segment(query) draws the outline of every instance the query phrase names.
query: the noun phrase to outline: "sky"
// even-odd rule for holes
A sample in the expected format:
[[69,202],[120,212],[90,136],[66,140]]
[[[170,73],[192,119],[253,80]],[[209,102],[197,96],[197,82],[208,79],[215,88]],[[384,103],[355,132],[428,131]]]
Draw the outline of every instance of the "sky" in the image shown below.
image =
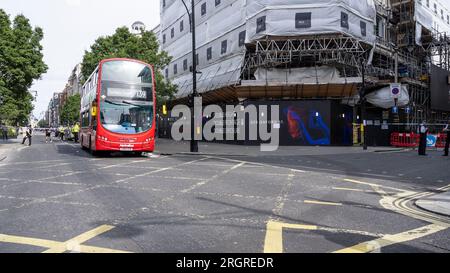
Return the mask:
[[42,42],[45,63],[49,66],[48,72],[39,80],[35,82],[31,90],[39,92],[34,113],[36,118],[43,118],[43,114],[54,92],[62,92],[75,65],[81,62],[85,50],[88,50],[98,37],[113,34],[116,28],[123,26],[129,26],[136,21],[142,21],[148,29],[152,29],[159,24],[159,0],[0,0],[0,8],[10,15],[11,19],[18,14],[22,14],[29,18],[32,26],[42,27],[44,31],[44,38]]
[[[34,115],[38,118],[42,118],[53,93],[62,91],[75,65],[81,62],[83,54],[98,37],[113,34],[117,27],[129,26],[136,21],[143,21],[148,29],[152,29],[159,24],[159,0],[0,0],[0,7],[13,17],[18,14],[23,14],[30,19],[32,25],[43,27],[45,36],[42,43],[44,47],[44,61],[49,67],[48,72],[39,80],[35,82],[31,90],[38,91],[38,97],[35,107]],[[450,9],[450,0],[440,0],[444,5]]]

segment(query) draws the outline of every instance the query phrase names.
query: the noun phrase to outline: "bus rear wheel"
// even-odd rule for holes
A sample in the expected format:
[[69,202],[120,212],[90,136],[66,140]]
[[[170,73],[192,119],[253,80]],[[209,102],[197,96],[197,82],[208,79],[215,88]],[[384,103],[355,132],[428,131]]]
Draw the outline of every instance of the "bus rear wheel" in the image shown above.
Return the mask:
[[91,138],[89,141],[89,151],[92,156],[96,156],[100,153],[99,152],[92,149],[92,147]]
[[84,138],[82,135],[80,143],[81,147],[82,150],[86,151],[87,149],[84,144]]

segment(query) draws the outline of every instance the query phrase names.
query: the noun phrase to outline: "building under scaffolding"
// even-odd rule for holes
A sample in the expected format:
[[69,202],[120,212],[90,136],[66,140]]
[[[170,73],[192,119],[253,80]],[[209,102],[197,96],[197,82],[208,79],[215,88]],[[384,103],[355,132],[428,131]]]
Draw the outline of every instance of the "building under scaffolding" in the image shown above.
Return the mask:
[[[196,0],[198,47],[197,61],[199,73],[198,86],[204,102],[220,104],[230,103],[246,105],[266,103],[283,105],[282,114],[286,128],[283,132],[290,138],[302,135],[324,135],[323,129],[310,120],[324,119],[328,131],[346,136],[330,136],[329,141],[319,143],[342,145],[360,142],[355,131],[363,123],[360,106],[362,101],[367,101],[368,108],[364,118],[369,145],[389,145],[389,134],[395,131],[414,131],[422,120],[435,125],[434,130],[441,130],[439,125],[447,122],[450,110],[449,86],[438,86],[433,89],[431,70],[446,71],[447,75],[450,68],[450,13],[440,1],[390,0],[220,0],[213,1]],[[177,102],[185,102],[192,91],[192,66],[190,42],[189,19],[181,0],[163,0],[161,4],[161,18],[160,35],[161,47],[173,57],[173,61],[165,70],[165,77],[178,86]],[[391,96],[390,83],[402,83],[401,97],[395,101]],[[308,139],[300,140],[291,139],[284,144],[312,145],[317,143]],[[447,104],[440,99],[448,95]],[[331,106],[322,107],[320,103]],[[296,125],[299,132],[294,133]]]

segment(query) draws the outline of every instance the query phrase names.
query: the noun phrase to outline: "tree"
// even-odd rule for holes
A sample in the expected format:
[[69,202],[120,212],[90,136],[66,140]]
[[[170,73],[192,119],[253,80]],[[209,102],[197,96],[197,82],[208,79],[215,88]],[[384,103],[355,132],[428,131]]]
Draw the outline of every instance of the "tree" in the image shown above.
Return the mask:
[[34,80],[37,80],[49,69],[43,61],[43,48],[41,44],[43,37],[43,31],[40,27],[32,28],[29,21],[25,16],[21,15],[16,16],[12,22],[7,14],[0,8],[0,96],[3,102],[0,105],[0,119],[5,120],[11,124],[22,123],[26,123],[30,114],[33,109],[32,101],[33,97],[28,91],[32,85]]
[[48,122],[46,120],[42,119],[38,122],[37,126],[40,128],[48,128],[49,126]]
[[140,60],[153,65],[155,68],[155,72],[157,96],[157,100],[160,102],[173,98],[176,91],[176,87],[168,82],[164,81],[161,71],[162,68],[170,63],[171,59],[167,53],[159,50],[159,46],[157,38],[153,32],[149,31],[143,31],[140,36],[132,34],[127,27],[122,27],[117,29],[113,36],[99,37],[91,47],[90,51],[86,51],[83,58],[82,69],[82,74],[85,81],[88,78],[101,60],[111,58],[130,58]]
[[76,95],[69,97],[67,101],[62,108],[62,110],[60,114],[60,119],[63,124],[73,124],[79,121],[80,117],[80,113],[81,97],[78,93]]

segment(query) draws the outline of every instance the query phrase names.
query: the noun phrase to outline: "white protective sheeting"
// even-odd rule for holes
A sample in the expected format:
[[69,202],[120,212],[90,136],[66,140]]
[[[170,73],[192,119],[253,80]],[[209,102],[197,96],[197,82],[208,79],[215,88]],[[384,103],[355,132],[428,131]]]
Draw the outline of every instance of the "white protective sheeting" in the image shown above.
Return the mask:
[[376,16],[376,8],[373,0],[264,0],[247,0],[247,42],[262,38],[267,35],[272,36],[294,36],[312,34],[337,33],[345,33],[371,43],[375,42],[374,28],[374,24]]
[[[203,93],[211,90],[215,90],[223,87],[233,85],[239,83],[240,79],[241,68],[244,56],[239,54],[225,60],[209,66],[201,70],[202,73],[198,75],[197,84],[198,93]],[[181,76],[173,79],[173,83],[178,86],[178,92],[176,96],[178,98],[186,97],[192,93],[192,74],[185,74]]]
[[[395,106],[395,101],[392,96],[390,87],[385,87],[366,96],[367,101],[376,106],[382,108],[387,109],[391,108]],[[398,100],[397,106],[402,107],[406,106],[408,105],[410,101],[410,97],[406,86],[403,85],[402,88],[401,94]]]
[[358,83],[362,81],[361,78],[348,78],[340,77],[338,70],[334,67],[323,66],[315,68],[313,67],[309,67],[286,69],[270,69],[258,68],[255,74],[256,81],[267,81],[273,84],[278,82],[280,84],[331,84]]
[[[375,41],[374,26],[376,15],[374,0],[223,0],[219,1],[205,0],[195,0],[198,66],[203,82],[199,83],[200,92],[210,91],[222,86],[231,85],[239,80],[245,49],[244,42],[250,43],[267,35],[283,37],[288,36],[292,37],[313,34],[342,33],[355,37],[371,44]],[[168,52],[173,59],[169,66],[165,69],[164,74],[172,81],[179,86],[179,97],[192,92],[192,77],[189,69],[192,65],[191,46],[191,36],[188,16],[181,0],[166,0],[161,2],[161,15],[160,38],[161,49]],[[265,17],[264,28],[257,27],[261,17]],[[226,44],[226,52],[222,51],[224,40]],[[290,76],[296,81],[295,76],[291,72]],[[223,82],[229,78],[229,83]],[[229,66],[234,68],[225,69]]]
[[[449,11],[447,6],[443,4],[442,0],[437,0],[431,1],[429,7],[426,6],[426,1],[415,1],[415,19],[417,23],[430,30],[434,30],[442,33],[444,32],[450,35],[450,25],[447,19],[447,15],[450,15],[450,11]],[[436,5],[436,9],[435,11],[434,5]]]

